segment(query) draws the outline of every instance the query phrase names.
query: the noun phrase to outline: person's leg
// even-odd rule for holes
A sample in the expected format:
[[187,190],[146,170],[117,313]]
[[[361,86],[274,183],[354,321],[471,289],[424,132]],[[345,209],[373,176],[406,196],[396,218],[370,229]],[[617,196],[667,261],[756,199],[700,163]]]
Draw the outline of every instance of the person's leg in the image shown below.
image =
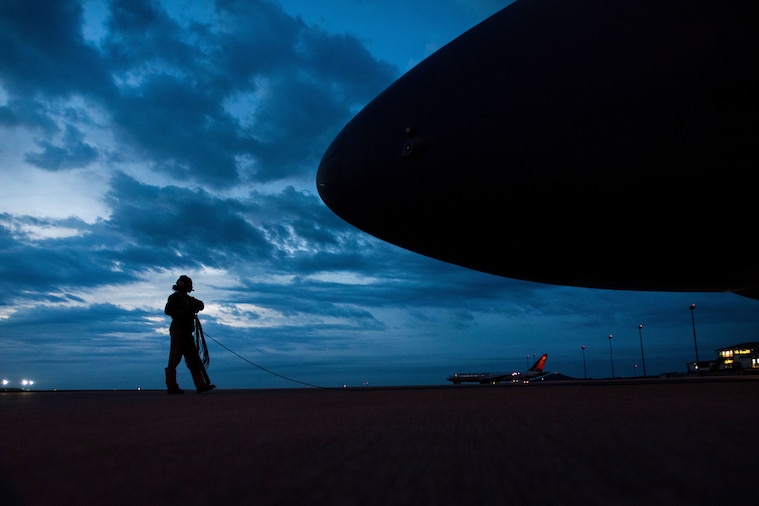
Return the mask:
[[179,331],[170,331],[170,350],[167,368],[165,368],[167,392],[170,394],[180,394],[185,392],[179,387],[176,378],[176,368],[180,362],[182,357],[182,350]]
[[185,336],[182,341],[182,350],[186,365],[190,371],[198,394],[215,389],[215,385],[211,384],[207,373],[201,361],[191,335],[190,334],[189,338]]

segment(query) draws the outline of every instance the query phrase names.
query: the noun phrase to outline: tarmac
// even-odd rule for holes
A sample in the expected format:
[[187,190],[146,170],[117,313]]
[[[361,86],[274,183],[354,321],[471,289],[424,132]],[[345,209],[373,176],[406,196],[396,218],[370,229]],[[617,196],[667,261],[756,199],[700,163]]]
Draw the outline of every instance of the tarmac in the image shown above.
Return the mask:
[[302,505],[386,505],[657,504],[751,503],[754,499],[759,441],[759,377],[680,381],[665,380],[561,382],[527,385],[336,389],[227,390],[171,396],[161,391],[0,392],[0,505],[92,504],[189,505],[199,504]]

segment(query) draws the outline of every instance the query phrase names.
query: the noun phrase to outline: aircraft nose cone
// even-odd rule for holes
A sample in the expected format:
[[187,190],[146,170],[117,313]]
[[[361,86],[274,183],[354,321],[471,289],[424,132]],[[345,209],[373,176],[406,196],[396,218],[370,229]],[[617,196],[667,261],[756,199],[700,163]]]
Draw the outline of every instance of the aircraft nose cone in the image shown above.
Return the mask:
[[371,115],[367,121],[364,114],[360,114],[344,127],[326,150],[318,168],[316,178],[317,190],[323,202],[339,217],[358,228],[373,234],[382,228],[393,227],[397,220],[397,215],[406,207],[401,203],[409,200],[401,197],[406,188],[403,179],[398,172],[402,145],[382,133],[391,129],[375,121],[376,116]]
[[343,193],[340,190],[341,177],[343,170],[342,157],[342,147],[344,136],[344,132],[340,132],[327,149],[321,160],[317,171],[316,178],[317,190],[323,202],[336,213],[336,208],[340,208],[339,196]]

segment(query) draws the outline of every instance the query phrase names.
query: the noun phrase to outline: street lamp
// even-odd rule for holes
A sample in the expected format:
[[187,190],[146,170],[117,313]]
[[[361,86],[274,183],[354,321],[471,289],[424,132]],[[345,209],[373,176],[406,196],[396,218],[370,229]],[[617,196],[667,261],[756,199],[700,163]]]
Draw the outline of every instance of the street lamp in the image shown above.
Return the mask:
[[613,355],[612,348],[612,341],[613,335],[609,333],[608,340],[609,338],[610,352],[611,365],[612,373],[612,378],[616,377],[615,376],[614,369]]
[[643,371],[643,375],[645,378],[646,374],[646,370],[644,354],[643,348],[642,333],[643,324],[639,324],[638,328],[639,332],[640,340],[641,354]]
[[695,369],[698,370],[699,366],[699,359],[697,343],[696,334],[695,321],[694,316],[694,312],[696,305],[691,303],[690,308],[692,318],[692,322],[694,342],[696,360]]
[[584,379],[587,379],[586,363],[585,352],[586,346],[584,345],[581,346],[583,357],[583,365],[584,375]]

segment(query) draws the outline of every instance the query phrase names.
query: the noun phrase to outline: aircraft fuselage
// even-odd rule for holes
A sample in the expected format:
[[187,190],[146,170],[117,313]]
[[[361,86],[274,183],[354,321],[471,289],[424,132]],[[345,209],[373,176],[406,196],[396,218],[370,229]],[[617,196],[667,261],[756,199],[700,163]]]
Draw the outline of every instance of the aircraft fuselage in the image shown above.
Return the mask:
[[639,290],[686,291],[735,291],[750,295],[759,289],[759,266],[751,244],[755,215],[753,172],[759,165],[759,29],[755,1],[661,0],[610,2],[606,0],[518,0],[426,59],[383,92],[348,123],[325,153],[317,174],[318,191],[329,208],[354,226],[389,242],[433,258],[501,276],[562,285]]

